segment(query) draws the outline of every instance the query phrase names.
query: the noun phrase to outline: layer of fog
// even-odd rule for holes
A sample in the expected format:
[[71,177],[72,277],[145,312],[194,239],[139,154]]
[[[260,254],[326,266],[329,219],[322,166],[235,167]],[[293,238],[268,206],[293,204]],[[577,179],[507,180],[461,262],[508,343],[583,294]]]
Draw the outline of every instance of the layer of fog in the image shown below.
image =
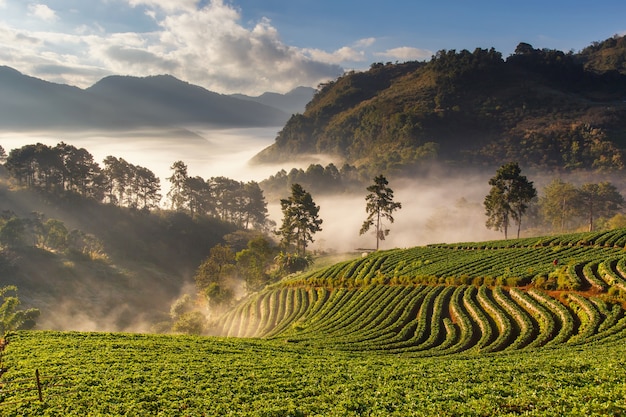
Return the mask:
[[[223,176],[242,181],[261,181],[282,169],[305,168],[310,163],[328,163],[316,159],[294,161],[279,165],[250,165],[249,160],[261,150],[273,143],[279,128],[214,129],[204,128],[183,128],[166,131],[146,130],[141,131],[21,132],[0,132],[0,143],[6,151],[38,142],[53,146],[61,141],[88,150],[99,164],[109,155],[124,159],[130,163],[148,168],[161,179],[162,194],[166,195],[169,185],[166,179],[172,173],[170,167],[176,161],[181,160],[188,166],[188,176],[212,177]],[[489,189],[487,181],[494,173],[450,178],[440,171],[428,177],[389,183],[395,194],[395,200],[402,203],[403,208],[394,214],[395,223],[386,225],[392,231],[381,244],[381,248],[407,247],[432,243],[492,239],[499,238],[500,234],[486,229],[482,202]],[[320,208],[320,216],[323,220],[322,231],[316,234],[311,249],[342,252],[375,247],[375,237],[369,233],[359,237],[360,228],[367,215],[363,194],[346,195],[312,196]],[[271,219],[280,225],[282,218],[278,201],[267,201]]]
[[[384,220],[384,228],[389,229],[390,233],[380,244],[380,249],[403,248],[423,245],[431,243],[475,241],[496,239],[500,238],[502,234],[486,229],[482,202],[488,190],[488,176],[477,175],[454,178],[447,178],[436,176],[412,180],[403,179],[395,182],[391,179],[389,186],[394,192],[394,201],[402,203],[402,208],[393,213],[394,223]],[[319,217],[323,220],[322,231],[314,235],[315,242],[309,246],[312,250],[336,252],[357,252],[363,249],[376,249],[376,240],[372,228],[363,235],[359,234],[362,225],[367,217],[365,196],[368,192],[364,189],[362,194],[313,196],[315,203],[320,206]],[[282,218],[279,204],[271,204],[270,209],[271,217],[279,223]]]
[[271,166],[250,168],[248,161],[261,150],[273,143],[279,128],[268,128],[217,129],[199,128],[184,128],[167,130],[101,131],[19,132],[0,132],[0,143],[7,153],[12,149],[30,144],[41,143],[51,146],[64,142],[79,148],[84,148],[94,156],[94,160],[102,166],[102,161],[108,156],[122,158],[132,164],[148,168],[160,178],[162,188],[167,192],[168,185],[166,179],[172,173],[170,168],[175,161],[182,160],[188,167],[188,175],[206,178],[213,176],[224,176],[242,181],[255,180],[259,181],[275,173],[279,167]]

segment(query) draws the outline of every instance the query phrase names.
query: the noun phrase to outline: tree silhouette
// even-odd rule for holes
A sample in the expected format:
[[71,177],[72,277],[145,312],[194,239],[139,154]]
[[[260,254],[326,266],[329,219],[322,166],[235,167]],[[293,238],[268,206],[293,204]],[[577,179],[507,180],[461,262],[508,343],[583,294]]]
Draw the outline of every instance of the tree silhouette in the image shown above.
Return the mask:
[[367,190],[369,193],[365,198],[367,203],[365,208],[368,215],[361,228],[360,235],[366,233],[372,226],[375,228],[376,240],[376,250],[379,250],[379,241],[384,240],[391,230],[384,228],[383,219],[386,219],[392,223],[395,221],[392,215],[394,211],[401,208],[401,203],[393,201],[393,190],[387,186],[389,182],[382,174],[374,178],[374,184],[368,187]]
[[305,255],[307,243],[313,241],[312,235],[316,232],[322,230],[320,226],[323,222],[318,216],[320,207],[315,205],[310,193],[304,190],[300,184],[295,183],[291,185],[292,195],[286,199],[281,199],[281,208],[284,216],[282,225],[278,232],[281,237],[281,244],[288,249],[291,245],[295,243],[296,253],[301,256]]
[[512,219],[518,224],[517,235],[519,239],[522,218],[530,202],[537,194],[532,182],[528,181],[526,177],[521,175],[521,170],[517,162],[511,162],[500,167],[497,171],[495,176],[488,181],[492,187],[484,202],[487,218],[486,227],[496,230],[503,231],[506,240],[508,236],[508,228]]

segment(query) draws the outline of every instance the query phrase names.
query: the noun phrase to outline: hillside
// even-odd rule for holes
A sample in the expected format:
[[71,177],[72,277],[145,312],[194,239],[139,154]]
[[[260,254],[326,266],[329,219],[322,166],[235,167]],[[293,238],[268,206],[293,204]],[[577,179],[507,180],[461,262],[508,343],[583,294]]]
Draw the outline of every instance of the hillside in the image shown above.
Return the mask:
[[25,129],[48,128],[80,129],[95,128],[116,130],[133,128],[199,125],[225,127],[281,126],[288,119],[289,113],[264,104],[215,93],[167,75],[144,77],[109,76],[87,89],[52,83],[22,74],[14,69],[0,66],[0,124],[3,129]]
[[479,353],[587,344],[609,338],[626,330],[626,228],[612,231],[475,243],[444,244],[376,252],[363,257],[292,277],[250,298],[226,315],[217,325],[218,335],[269,338],[302,345],[352,351],[376,351],[434,356],[465,352]]
[[41,317],[38,321],[39,328],[65,330],[150,331],[152,325],[167,319],[171,303],[185,291],[194,291],[193,274],[213,246],[222,242],[223,236],[236,230],[235,226],[210,218],[199,216],[194,219],[183,213],[156,210],[152,212],[102,204],[75,196],[58,197],[30,190],[11,190],[4,181],[0,181],[1,216],[11,214],[32,223],[38,218],[43,222],[49,219],[59,220],[75,238],[77,249],[64,251],[48,250],[30,245],[0,248],[0,286],[16,285],[24,308],[34,307],[41,310]]
[[[455,165],[474,164],[493,166],[515,159],[525,166],[553,169],[622,169],[623,152],[626,148],[626,75],[617,70],[624,64],[623,46],[575,54],[535,49],[530,45],[521,43],[514,54],[504,60],[498,51],[478,48],[474,51],[439,51],[430,62],[374,64],[366,72],[351,72],[324,86],[307,106],[304,114],[292,116],[277,137],[275,143],[257,155],[254,160],[259,163],[281,161],[306,153],[331,154],[355,165],[366,165],[374,170],[387,170],[409,167],[433,160]],[[625,43],[619,38],[615,43]]]

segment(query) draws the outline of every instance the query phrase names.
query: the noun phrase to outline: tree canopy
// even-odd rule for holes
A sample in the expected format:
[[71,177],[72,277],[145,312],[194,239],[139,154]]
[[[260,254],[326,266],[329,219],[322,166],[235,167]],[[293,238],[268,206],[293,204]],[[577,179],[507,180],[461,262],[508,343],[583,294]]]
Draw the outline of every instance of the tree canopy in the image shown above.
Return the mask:
[[511,220],[515,221],[518,224],[517,235],[519,237],[522,219],[530,203],[537,195],[533,182],[529,181],[525,176],[521,175],[521,170],[517,162],[511,162],[502,166],[497,170],[496,175],[489,180],[490,190],[484,201],[487,219],[486,224],[487,227],[495,230],[503,231],[506,240],[508,236],[508,230]]
[[283,217],[283,221],[278,233],[281,238],[281,245],[287,250],[293,246],[295,247],[295,252],[302,257],[306,254],[306,248],[309,242],[313,242],[313,234],[321,230],[322,219],[319,218],[319,213],[320,207],[315,204],[310,193],[303,189],[300,184],[294,183],[291,188],[291,196],[285,199],[280,200]]

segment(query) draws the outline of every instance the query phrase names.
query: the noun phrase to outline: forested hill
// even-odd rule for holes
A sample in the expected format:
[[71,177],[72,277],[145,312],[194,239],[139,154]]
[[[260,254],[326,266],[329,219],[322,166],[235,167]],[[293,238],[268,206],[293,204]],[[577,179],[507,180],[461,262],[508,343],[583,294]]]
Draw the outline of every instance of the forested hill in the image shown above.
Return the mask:
[[276,162],[307,153],[331,154],[357,165],[366,164],[377,170],[411,166],[428,159],[460,164],[473,163],[494,166],[514,159],[527,167],[574,169],[583,168],[623,168],[623,152],[626,148],[626,38],[615,37],[591,46],[578,53],[534,48],[527,43],[520,43],[513,54],[507,58],[493,49],[439,51],[429,62],[373,64],[366,72],[351,72],[323,86],[308,105],[304,113],[292,116],[277,137],[275,143],[256,156],[255,162]]

